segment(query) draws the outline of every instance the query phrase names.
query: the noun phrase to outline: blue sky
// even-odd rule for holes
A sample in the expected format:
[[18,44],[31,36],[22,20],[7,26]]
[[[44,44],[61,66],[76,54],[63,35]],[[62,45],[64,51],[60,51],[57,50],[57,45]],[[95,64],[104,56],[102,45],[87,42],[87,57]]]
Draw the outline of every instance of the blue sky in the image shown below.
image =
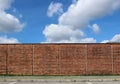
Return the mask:
[[48,43],[95,43],[116,42],[120,42],[120,0],[69,0],[0,0],[0,43],[39,43],[43,42]]

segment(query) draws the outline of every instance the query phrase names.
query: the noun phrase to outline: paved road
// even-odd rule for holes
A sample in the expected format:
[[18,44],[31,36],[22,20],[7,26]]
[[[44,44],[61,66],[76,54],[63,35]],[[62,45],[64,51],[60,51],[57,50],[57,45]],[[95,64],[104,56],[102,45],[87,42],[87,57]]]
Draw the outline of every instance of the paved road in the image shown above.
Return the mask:
[[0,82],[0,84],[120,84],[120,81],[116,82]]

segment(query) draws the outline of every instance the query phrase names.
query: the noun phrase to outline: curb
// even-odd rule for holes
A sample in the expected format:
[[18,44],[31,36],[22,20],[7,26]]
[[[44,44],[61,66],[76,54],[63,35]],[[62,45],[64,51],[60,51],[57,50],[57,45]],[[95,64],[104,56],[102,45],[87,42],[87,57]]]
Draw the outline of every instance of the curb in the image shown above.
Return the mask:
[[120,77],[119,79],[0,79],[0,82],[109,82],[116,81],[120,81]]

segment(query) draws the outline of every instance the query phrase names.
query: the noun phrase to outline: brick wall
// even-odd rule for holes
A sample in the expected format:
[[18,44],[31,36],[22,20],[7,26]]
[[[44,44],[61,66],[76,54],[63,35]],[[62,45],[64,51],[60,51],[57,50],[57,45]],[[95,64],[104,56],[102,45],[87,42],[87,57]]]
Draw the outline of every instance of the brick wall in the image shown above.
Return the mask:
[[113,45],[112,49],[113,47],[113,52],[112,50],[113,54],[113,74],[120,74],[120,45],[119,44]]
[[112,74],[112,61],[111,50],[111,46],[110,45],[102,44],[98,45],[95,44],[91,45],[87,45],[87,74]]
[[60,67],[59,65],[60,69],[60,75],[81,75],[86,74],[86,50],[85,45],[74,45],[70,44],[72,45],[60,45],[59,48],[59,59]]
[[14,75],[16,74],[21,75],[25,75],[23,74],[27,75],[31,75],[32,73],[32,56],[33,50],[32,49],[32,45],[8,45],[8,52],[7,61],[7,65],[8,71],[7,69],[8,74],[13,74]]
[[0,74],[6,74],[6,66],[7,62],[6,64],[7,60],[6,58],[7,54],[6,49],[7,51],[7,45],[0,45]]
[[35,75],[59,75],[59,68],[58,61],[59,63],[58,58],[58,46],[56,45],[34,45],[34,65],[33,70],[34,68],[33,73]]
[[0,44],[0,74],[9,75],[87,75],[106,74],[120,74],[120,44],[112,43],[108,44]]

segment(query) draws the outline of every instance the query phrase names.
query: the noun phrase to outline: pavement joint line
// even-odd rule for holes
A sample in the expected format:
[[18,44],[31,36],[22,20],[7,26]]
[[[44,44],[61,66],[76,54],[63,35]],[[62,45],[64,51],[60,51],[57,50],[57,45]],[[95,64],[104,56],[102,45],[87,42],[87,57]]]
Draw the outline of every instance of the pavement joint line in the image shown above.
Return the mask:
[[88,82],[85,83],[89,84],[93,84],[94,83]]
[[18,82],[12,82],[8,84],[14,84]]

